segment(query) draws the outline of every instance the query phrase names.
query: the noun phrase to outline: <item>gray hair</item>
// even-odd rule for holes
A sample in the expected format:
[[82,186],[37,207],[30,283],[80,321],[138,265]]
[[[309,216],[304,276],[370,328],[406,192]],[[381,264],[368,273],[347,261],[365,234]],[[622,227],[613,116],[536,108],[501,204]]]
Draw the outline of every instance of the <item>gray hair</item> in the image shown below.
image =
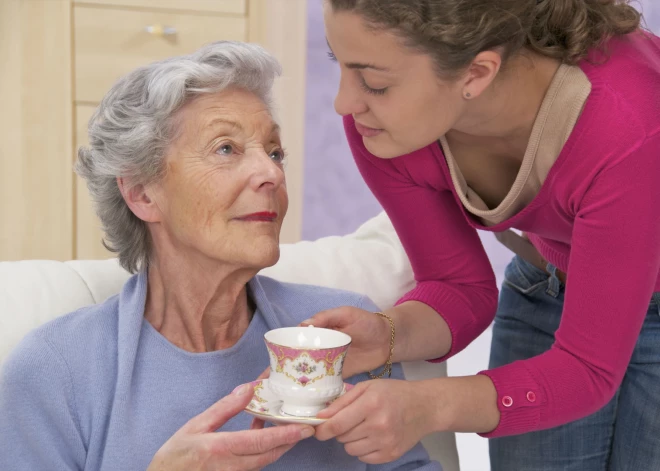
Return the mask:
[[79,148],[75,171],[85,180],[105,235],[103,245],[112,252],[117,253],[121,265],[132,274],[147,266],[151,255],[151,241],[146,223],[133,214],[122,197],[117,182],[117,177],[123,177],[130,186],[156,182],[164,176],[166,152],[176,133],[175,113],[184,105],[199,95],[218,92],[233,86],[252,92],[272,109],[271,89],[275,78],[281,74],[280,65],[274,57],[259,45],[229,41],[219,41],[205,46],[192,54],[163,60],[134,70],[120,79],[107,93],[91,118],[88,125],[89,145]]

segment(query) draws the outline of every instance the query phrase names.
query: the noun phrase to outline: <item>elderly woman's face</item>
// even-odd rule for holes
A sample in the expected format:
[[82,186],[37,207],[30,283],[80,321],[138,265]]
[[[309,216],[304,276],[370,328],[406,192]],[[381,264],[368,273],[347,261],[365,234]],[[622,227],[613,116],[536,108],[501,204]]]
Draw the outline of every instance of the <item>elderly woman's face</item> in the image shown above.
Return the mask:
[[156,201],[161,214],[163,228],[179,250],[185,250],[239,267],[262,268],[274,264],[279,256],[279,236],[282,222],[287,210],[288,202],[283,166],[284,154],[280,140],[279,128],[274,122],[268,109],[258,97],[244,90],[230,89],[215,94],[203,95],[184,106],[178,113],[179,132],[167,155],[167,170],[165,178],[157,184]]

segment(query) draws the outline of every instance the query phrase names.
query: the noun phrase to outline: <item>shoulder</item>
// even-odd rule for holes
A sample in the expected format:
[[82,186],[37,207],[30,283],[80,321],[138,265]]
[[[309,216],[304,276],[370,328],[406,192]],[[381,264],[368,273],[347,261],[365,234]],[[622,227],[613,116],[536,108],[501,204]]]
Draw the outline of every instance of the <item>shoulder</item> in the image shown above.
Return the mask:
[[657,111],[660,107],[660,94],[655,92],[660,86],[660,38],[650,33],[640,32],[610,39],[604,52],[593,51],[589,58],[579,65],[590,80],[600,106],[600,125],[608,128],[606,134],[611,142],[619,142],[622,137],[628,142],[632,139],[640,139],[644,136],[655,134],[660,130],[660,115]]
[[10,353],[2,366],[0,377],[0,409],[4,413],[13,413],[18,410],[26,414],[37,414],[50,415],[54,408],[59,408],[66,403],[66,410],[71,410],[75,395],[74,379],[71,372],[73,367],[66,360],[66,353],[57,348],[57,336],[53,337],[50,330],[54,321],[48,326],[43,326],[28,333]]
[[59,350],[65,351],[74,347],[79,350],[87,345],[93,344],[100,340],[107,342],[111,339],[115,339],[118,327],[119,309],[119,294],[108,298],[104,303],[87,306],[53,320],[36,329],[34,334],[46,340]]
[[601,77],[592,81],[592,91],[579,120],[565,147],[566,158],[559,159],[556,166],[574,174],[568,180],[573,182],[571,186],[584,187],[602,173],[615,168],[624,169],[620,164],[624,163],[642,168],[652,162],[642,162],[646,160],[644,148],[648,145],[649,137],[660,129],[660,121],[657,117],[645,119],[647,112],[644,107],[629,98],[624,90],[617,88],[615,83],[603,81]]
[[11,352],[2,366],[0,374],[0,414],[6,419],[5,423],[0,422],[0,435],[6,443],[5,453],[0,452],[0,465],[18,459],[31,469],[46,469],[46,456],[53,469],[82,469],[87,453],[87,440],[90,424],[95,423],[89,413],[93,407],[104,399],[97,392],[104,388],[99,383],[104,380],[102,366],[95,358],[103,358],[107,363],[117,356],[101,351],[104,345],[94,345],[98,340],[89,326],[97,326],[102,324],[97,318],[98,309],[85,308],[50,322],[28,333]]
[[365,295],[346,290],[331,288],[308,284],[282,282],[266,276],[260,275],[255,278],[270,300],[285,305],[298,305],[303,304],[311,308],[319,309],[320,310],[343,306],[353,306],[362,308],[375,306],[371,300]]
[[355,292],[312,285],[282,282],[259,274],[253,284],[261,288],[271,304],[293,317],[295,322],[301,322],[317,312],[343,306],[352,306],[367,310],[379,310],[369,297]]
[[5,366],[8,371],[17,368],[27,371],[41,371],[48,372],[50,368],[59,371],[63,369],[75,370],[89,364],[93,353],[110,358],[112,349],[116,349],[118,309],[117,295],[100,304],[89,306],[59,317],[46,323],[27,334],[10,354]]
[[2,366],[2,374],[0,378],[0,383],[2,390],[6,391],[8,387],[28,393],[31,386],[41,383],[45,385],[51,384],[57,386],[51,381],[63,378],[68,378],[68,368],[61,355],[43,335],[42,329],[36,329],[27,334],[10,353]]

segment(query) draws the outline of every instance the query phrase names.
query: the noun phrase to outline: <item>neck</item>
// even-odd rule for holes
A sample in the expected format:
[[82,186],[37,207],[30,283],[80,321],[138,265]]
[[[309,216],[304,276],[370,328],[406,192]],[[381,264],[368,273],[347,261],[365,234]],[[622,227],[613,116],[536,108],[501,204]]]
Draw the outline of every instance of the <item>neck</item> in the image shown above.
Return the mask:
[[497,79],[478,97],[467,104],[466,113],[452,130],[446,134],[452,141],[465,145],[481,145],[493,148],[502,148],[508,154],[523,156],[529,140],[536,117],[555,74],[560,66],[560,61],[530,52],[511,57],[505,70],[501,71]]
[[145,317],[165,338],[178,347],[190,352],[209,352],[228,348],[234,345],[242,337],[250,323],[254,308],[249,298],[247,286],[248,281],[256,275],[257,270],[234,267],[228,264],[209,259],[198,253],[186,253],[185,248],[174,247],[162,239],[153,252],[148,271],[148,287]]

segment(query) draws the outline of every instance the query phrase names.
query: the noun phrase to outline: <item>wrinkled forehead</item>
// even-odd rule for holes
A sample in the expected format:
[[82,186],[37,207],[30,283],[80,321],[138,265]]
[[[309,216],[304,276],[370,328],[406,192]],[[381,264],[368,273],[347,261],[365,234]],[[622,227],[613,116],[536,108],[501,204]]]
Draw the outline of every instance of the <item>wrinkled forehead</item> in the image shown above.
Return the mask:
[[254,137],[260,139],[279,137],[280,127],[276,121],[269,106],[255,94],[241,89],[230,89],[214,93],[205,94],[194,98],[180,109],[177,113],[176,119],[182,132],[194,133],[198,137],[205,137],[212,138],[219,132],[247,137]]

